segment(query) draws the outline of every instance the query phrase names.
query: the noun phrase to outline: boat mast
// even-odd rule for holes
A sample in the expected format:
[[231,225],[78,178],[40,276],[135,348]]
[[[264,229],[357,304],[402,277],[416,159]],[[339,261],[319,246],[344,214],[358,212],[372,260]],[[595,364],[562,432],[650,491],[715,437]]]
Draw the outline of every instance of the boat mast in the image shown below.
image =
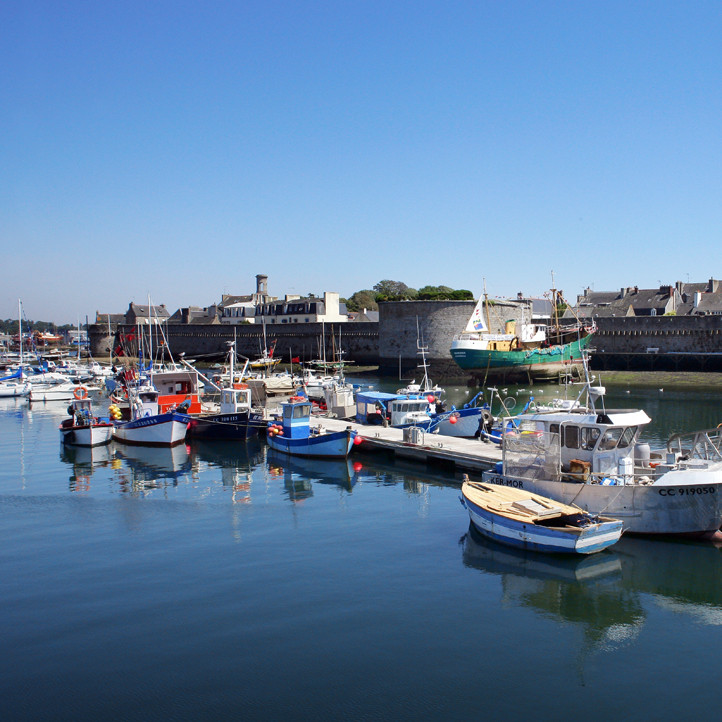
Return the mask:
[[153,385],[152,377],[153,369],[153,356],[152,337],[151,314],[151,301],[150,294],[148,294],[148,315],[149,343],[148,349],[149,363],[149,373],[150,385]]
[[20,363],[20,367],[22,371],[23,355],[22,329],[22,312],[21,301],[22,300],[18,299],[18,305],[19,335],[19,343]]
[[559,342],[560,335],[560,331],[558,315],[557,304],[557,291],[555,287],[554,272],[552,269],[551,273],[552,281],[551,297],[552,295],[552,315],[554,326],[554,330],[556,342]]
[[486,320],[487,329],[491,332],[491,327],[490,323],[488,303],[488,297],[485,278],[483,278],[483,288],[484,304],[484,308]]

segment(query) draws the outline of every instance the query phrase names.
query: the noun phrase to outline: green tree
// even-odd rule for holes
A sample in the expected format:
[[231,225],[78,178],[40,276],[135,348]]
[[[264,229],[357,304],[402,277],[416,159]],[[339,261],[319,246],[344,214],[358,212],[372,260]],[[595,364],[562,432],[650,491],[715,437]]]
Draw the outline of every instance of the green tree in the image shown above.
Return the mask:
[[340,299],[346,304],[347,310],[354,312],[359,312],[364,309],[371,310],[378,310],[378,305],[375,299],[375,294],[373,290],[363,289],[355,292],[352,296],[347,299]]
[[376,294],[376,301],[385,301],[412,300],[418,297],[418,290],[408,287],[405,283],[391,280],[382,280],[376,284],[373,288]]

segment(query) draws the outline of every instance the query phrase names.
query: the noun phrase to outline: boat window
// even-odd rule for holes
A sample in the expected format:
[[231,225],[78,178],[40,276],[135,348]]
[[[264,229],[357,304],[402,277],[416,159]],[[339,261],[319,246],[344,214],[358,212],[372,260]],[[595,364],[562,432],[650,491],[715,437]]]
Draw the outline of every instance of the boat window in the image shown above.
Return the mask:
[[294,418],[305,418],[310,416],[310,406],[303,404],[305,405],[295,406],[293,408],[293,414]]
[[583,427],[581,435],[581,448],[587,450],[593,450],[595,447],[601,433],[600,429],[595,427]]
[[575,426],[564,426],[564,446],[575,449],[579,448],[579,427]]
[[560,428],[558,423],[551,423],[549,426],[549,432],[553,434],[555,433],[558,434]]
[[622,434],[622,428],[610,428],[605,432],[599,445],[599,450],[611,450],[615,448]]
[[633,427],[629,427],[625,429],[618,444],[618,448],[627,448],[631,443],[637,431],[637,426]]

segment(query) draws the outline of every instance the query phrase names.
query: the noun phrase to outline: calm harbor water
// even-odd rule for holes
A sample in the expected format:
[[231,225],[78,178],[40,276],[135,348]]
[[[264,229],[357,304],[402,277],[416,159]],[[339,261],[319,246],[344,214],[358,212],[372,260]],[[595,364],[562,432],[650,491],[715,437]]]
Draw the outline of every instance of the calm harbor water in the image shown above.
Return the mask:
[[[57,427],[66,414],[66,403],[32,404],[5,400],[0,406],[0,575],[4,588],[0,600],[0,709],[5,720],[162,719],[469,719],[473,717],[557,719],[570,713],[593,719],[644,717],[662,719],[696,718],[718,712],[716,668],[722,637],[722,550],[708,543],[625,538],[609,552],[578,560],[518,553],[480,540],[468,532],[468,517],[459,503],[458,477],[447,471],[395,464],[381,457],[361,454],[346,462],[294,461],[270,453],[261,441],[243,445],[206,443],[160,451],[119,447],[62,450]],[[673,432],[716,426],[722,419],[722,393],[626,388],[610,389],[609,405],[643,407],[653,419],[645,438],[657,444]],[[451,390],[460,402],[467,391]]]

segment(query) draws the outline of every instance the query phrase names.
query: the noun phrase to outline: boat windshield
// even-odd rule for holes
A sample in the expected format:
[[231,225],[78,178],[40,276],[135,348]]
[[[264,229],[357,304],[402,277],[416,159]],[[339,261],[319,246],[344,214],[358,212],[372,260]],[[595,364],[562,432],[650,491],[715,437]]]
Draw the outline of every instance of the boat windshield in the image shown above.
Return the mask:
[[613,427],[606,430],[600,442],[599,447],[600,450],[612,450],[616,448],[621,437],[622,437],[623,429],[618,427]]

